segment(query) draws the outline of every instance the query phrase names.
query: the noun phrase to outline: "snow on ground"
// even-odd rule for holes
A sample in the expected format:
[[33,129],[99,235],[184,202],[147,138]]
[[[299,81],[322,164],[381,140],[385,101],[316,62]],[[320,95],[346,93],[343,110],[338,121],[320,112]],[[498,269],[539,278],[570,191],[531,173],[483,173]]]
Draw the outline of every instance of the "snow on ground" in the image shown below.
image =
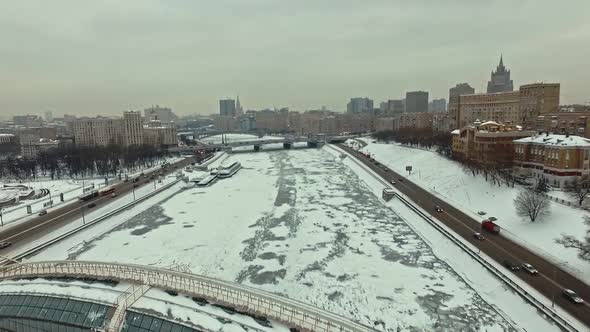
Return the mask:
[[[85,223],[96,219],[106,214],[133,202],[134,198],[133,191],[124,195],[121,195],[107,205],[85,210],[84,217],[79,209],[75,210],[71,214],[77,216],[76,219],[59,228],[59,230],[42,236],[26,243],[17,242],[4,251],[2,255],[11,257],[24,252],[32,248],[57,237],[69,231],[79,227]],[[140,187],[135,190],[135,198],[139,199],[155,190],[153,183]],[[116,222],[117,218],[110,218],[92,227],[100,230],[105,227],[113,227],[112,222]],[[138,213],[139,210],[134,210],[135,206],[116,215],[121,218],[127,218]],[[147,206],[157,203],[159,199],[158,194],[153,197],[149,198],[144,201],[137,204],[136,206],[142,206],[144,203]],[[171,175],[163,179],[161,183],[156,183],[156,189],[175,180]],[[179,183],[172,188],[179,188]],[[175,193],[172,190],[171,194]],[[12,225],[6,226],[11,227]]]
[[[221,179],[210,187],[185,189],[180,184],[126,211],[41,252],[33,260],[73,259],[126,262],[164,267],[174,263],[187,264],[194,273],[246,284],[303,301],[383,330],[431,330],[516,331],[516,326],[542,331],[554,330],[517,296],[503,289],[503,285],[471,260],[457,254],[456,248],[435,236],[423,239],[425,230],[417,231],[408,224],[411,217],[415,224],[425,223],[402,207],[385,205],[375,194],[374,190],[349,167],[341,162],[326,148],[234,154],[227,161],[239,160],[243,167],[233,178]],[[439,257],[439,244],[448,249]],[[397,209],[404,212],[403,219]]]
[[[480,176],[475,177],[464,172],[459,163],[443,157],[431,151],[410,148],[396,144],[369,143],[362,151],[370,152],[376,160],[386,165],[395,171],[405,175],[415,183],[432,192],[479,220],[492,216],[496,217],[504,235],[508,236],[530,249],[561,265],[586,282],[590,284],[590,264],[580,259],[575,250],[566,248],[554,242],[563,233],[575,235],[585,234],[586,226],[583,222],[583,216],[589,214],[584,211],[552,202],[550,215],[533,223],[516,215],[513,201],[520,189],[493,185]],[[412,175],[405,171],[406,166],[412,166]],[[481,211],[486,212],[485,216],[477,215]]]
[[[45,189],[50,190],[51,195],[47,195],[41,198],[32,200],[22,200],[18,206],[13,206],[7,207],[2,210],[3,216],[3,221],[5,225],[17,221],[22,222],[37,217],[37,213],[42,210],[46,210],[50,211],[53,208],[63,207],[64,205],[77,202],[77,199],[84,194],[83,187],[88,188],[92,186],[96,189],[98,189],[121,181],[117,178],[109,178],[107,183],[104,178],[100,179],[88,179],[84,180],[80,179],[44,180],[31,182],[15,183],[7,183],[8,185],[15,184],[21,184],[33,188],[34,190]],[[127,174],[123,173],[122,179],[126,174],[130,178],[136,177],[141,173],[161,169],[161,164],[147,168],[141,168],[136,172]],[[172,164],[185,158],[183,157],[171,157],[164,160]],[[45,207],[44,204],[48,203],[51,199],[53,202],[52,208]],[[32,214],[28,214],[26,208],[27,204],[31,206]],[[64,193],[64,202],[60,202],[60,194]],[[4,191],[0,188],[0,197]]]

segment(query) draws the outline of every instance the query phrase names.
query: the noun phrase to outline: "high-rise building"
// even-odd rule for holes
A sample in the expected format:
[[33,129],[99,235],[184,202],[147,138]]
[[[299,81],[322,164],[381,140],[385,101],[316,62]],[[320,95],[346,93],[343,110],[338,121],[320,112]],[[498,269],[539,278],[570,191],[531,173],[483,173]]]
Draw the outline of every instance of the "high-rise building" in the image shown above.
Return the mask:
[[485,93],[459,96],[459,100],[457,116],[458,120],[458,129],[478,121],[484,122],[489,121],[495,121],[495,122],[515,125],[519,124],[519,91],[513,91],[511,92],[506,92],[486,94]]
[[449,89],[449,101],[455,97],[457,97],[461,95],[466,95],[473,94],[475,93],[475,89],[471,87],[468,83],[458,83],[460,84],[456,84],[456,86]]
[[405,110],[406,113],[427,112],[428,110],[428,100],[429,96],[428,92],[424,91],[411,91],[406,93],[406,97]]
[[53,116],[52,111],[46,111],[45,114],[45,120],[48,122],[53,122]]
[[143,123],[141,113],[136,111],[128,111],[123,113],[123,118],[115,117],[79,118],[72,122],[72,131],[74,136],[75,144],[82,146],[106,146],[112,144],[122,145],[128,147],[134,145],[139,145],[143,144]]
[[123,143],[127,146],[139,145],[143,144],[143,123],[141,113],[137,111],[126,111],[123,115],[123,122],[124,128],[123,132],[124,138]]
[[464,95],[470,95],[475,93],[475,89],[471,87],[468,83],[460,83],[455,86],[449,89],[449,101],[448,110],[452,128],[459,128],[459,115],[458,110],[459,100],[459,96]]
[[403,100],[389,100],[381,103],[380,106],[382,116],[393,116],[397,114],[400,114],[404,112],[404,105]]
[[428,111],[432,113],[437,113],[446,112],[447,108],[446,99],[442,98],[438,99],[434,99],[429,103],[429,107]]
[[175,114],[172,112],[171,108],[163,107],[158,106],[160,105],[157,105],[144,109],[144,121],[147,122],[155,120],[160,121],[165,124],[166,123],[174,122],[177,118]]
[[231,99],[223,99],[219,101],[220,111],[220,116],[232,116],[230,117],[236,116],[236,104],[235,100]]
[[478,120],[483,121],[492,121],[515,125],[520,125],[527,129],[533,129],[537,127],[537,122],[538,116],[558,111],[559,105],[559,97],[560,85],[557,83],[535,83],[521,86],[519,90],[515,91],[484,94],[462,95],[458,97],[457,116],[459,128],[472,123]]
[[491,71],[491,78],[488,82],[487,89],[487,93],[508,92],[513,91],[513,82],[510,78],[510,70],[508,70],[504,67],[502,56],[501,56],[499,64],[496,69],[496,71]]
[[74,137],[75,144],[79,146],[105,146],[113,144],[122,144],[122,136],[123,126],[121,118],[111,117],[98,117],[94,118],[78,118],[72,122],[72,130]]
[[143,136],[144,144],[151,145],[157,148],[162,147],[171,147],[177,145],[177,133],[175,125],[171,123],[164,123],[158,120],[152,120],[143,125]]
[[520,86],[519,92],[520,102],[519,108],[520,124],[527,129],[534,129],[536,126],[536,121],[538,116],[559,111],[560,83],[535,83]]
[[347,105],[347,113],[359,113],[367,111],[373,110],[373,100],[370,99],[366,97],[357,97],[355,98],[351,98],[348,104]]
[[41,118],[39,116],[35,115],[30,115],[26,114],[28,115],[23,115],[13,116],[13,121],[14,125],[18,125],[28,127],[37,127],[41,126],[43,122]]
[[237,96],[236,105],[236,116],[241,116],[243,114],[243,110],[242,106],[240,102],[239,96]]

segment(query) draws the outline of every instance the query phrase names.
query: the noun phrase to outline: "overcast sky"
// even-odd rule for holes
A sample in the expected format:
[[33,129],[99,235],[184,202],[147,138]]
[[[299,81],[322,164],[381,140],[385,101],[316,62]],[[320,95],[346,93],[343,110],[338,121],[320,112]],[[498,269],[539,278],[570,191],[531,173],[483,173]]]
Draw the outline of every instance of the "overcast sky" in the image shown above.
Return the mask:
[[491,71],[497,65],[501,52],[507,67],[511,69],[515,86],[536,81],[560,82],[562,103],[583,103],[590,100],[590,1],[586,0],[443,0],[300,0],[292,1],[270,0],[163,0],[37,1],[20,0],[0,2],[0,113],[6,116],[23,113],[40,114],[51,109],[55,116],[65,113],[85,115],[118,114],[127,109],[142,109],[152,104],[169,105],[179,114],[218,112],[218,98],[239,96],[245,109],[288,106],[293,110],[317,109],[323,105],[335,110],[344,110],[349,97],[368,96],[377,104],[382,100],[401,98],[407,90],[423,89],[430,92],[430,98],[448,98],[448,88],[460,82],[468,82],[478,91],[484,90]]

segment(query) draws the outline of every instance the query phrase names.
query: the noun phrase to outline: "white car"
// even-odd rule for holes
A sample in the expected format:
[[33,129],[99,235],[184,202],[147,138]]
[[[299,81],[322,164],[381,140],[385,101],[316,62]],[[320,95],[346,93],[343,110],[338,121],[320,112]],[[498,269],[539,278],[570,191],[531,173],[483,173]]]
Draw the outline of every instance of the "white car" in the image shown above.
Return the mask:
[[563,288],[562,293],[568,300],[577,304],[583,304],[584,302],[584,300],[580,297],[573,291],[570,289],[564,289]]
[[534,275],[538,274],[538,271],[531,265],[527,263],[524,263],[521,265],[524,270],[528,273],[532,275]]

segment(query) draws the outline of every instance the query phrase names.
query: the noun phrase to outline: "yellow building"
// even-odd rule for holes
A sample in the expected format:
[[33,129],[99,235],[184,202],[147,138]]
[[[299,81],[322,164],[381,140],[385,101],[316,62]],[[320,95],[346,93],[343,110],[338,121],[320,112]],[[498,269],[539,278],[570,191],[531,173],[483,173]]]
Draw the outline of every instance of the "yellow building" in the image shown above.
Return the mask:
[[491,165],[499,167],[509,167],[513,164],[514,154],[513,140],[535,135],[535,131],[524,131],[518,126],[502,124],[491,121],[483,123],[475,123],[452,132],[452,145],[453,157],[456,159],[472,161],[482,165]]
[[522,174],[547,179],[550,185],[557,187],[563,187],[566,182],[581,176],[589,175],[590,140],[579,136],[575,136],[543,133],[532,137],[519,139],[514,141],[515,157],[515,167]]
[[525,129],[536,129],[537,116],[557,111],[559,107],[559,101],[560,85],[557,83],[535,83],[533,84],[522,85],[518,91],[478,94],[461,95],[454,98],[449,107],[450,113],[452,119],[457,119],[459,128],[467,125],[476,121],[492,121],[510,124],[521,125]]

